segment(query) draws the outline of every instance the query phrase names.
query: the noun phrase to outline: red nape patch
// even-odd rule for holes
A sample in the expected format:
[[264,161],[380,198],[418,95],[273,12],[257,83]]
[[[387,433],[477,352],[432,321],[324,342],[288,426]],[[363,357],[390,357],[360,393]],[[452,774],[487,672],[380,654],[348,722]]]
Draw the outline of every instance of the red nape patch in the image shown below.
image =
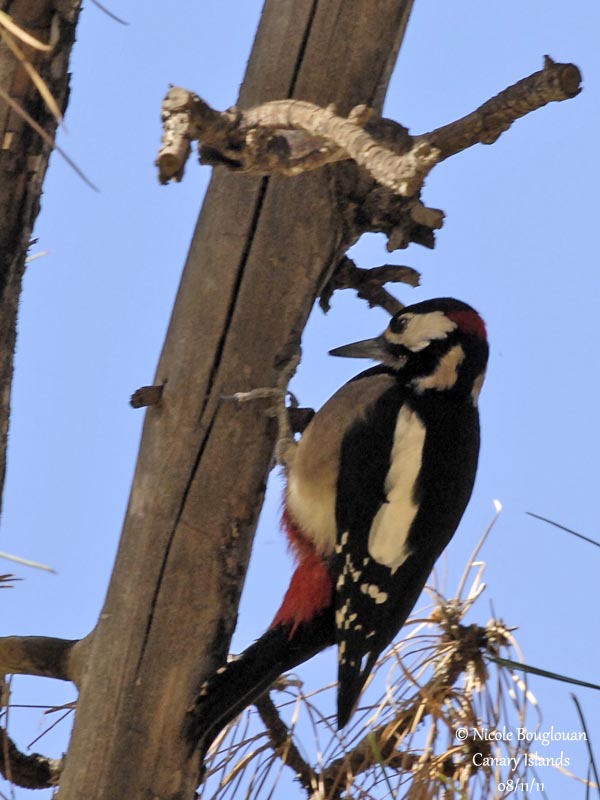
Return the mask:
[[294,574],[281,606],[270,627],[272,628],[279,624],[291,625],[290,639],[300,623],[312,620],[316,614],[330,605],[333,597],[333,583],[328,569],[319,556],[314,553],[302,559]]
[[456,323],[459,328],[464,332],[470,334],[475,335],[487,342],[487,334],[485,324],[481,317],[475,311],[457,310],[447,312],[447,317]]

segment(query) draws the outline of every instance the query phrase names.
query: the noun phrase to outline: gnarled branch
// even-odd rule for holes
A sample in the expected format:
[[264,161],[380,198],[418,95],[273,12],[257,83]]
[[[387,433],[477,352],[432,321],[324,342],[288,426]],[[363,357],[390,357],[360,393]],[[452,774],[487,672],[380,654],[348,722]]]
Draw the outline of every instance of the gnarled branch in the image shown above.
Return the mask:
[[161,183],[181,179],[192,141],[201,141],[200,156],[203,163],[222,164],[241,173],[264,175],[274,174],[295,175],[337,161],[352,159],[384,187],[399,195],[410,197],[418,193],[429,171],[439,162],[477,143],[492,143],[517,119],[551,102],[572,98],[580,92],[581,73],[574,64],[557,64],[546,55],[544,68],[509,87],[465,117],[426,134],[411,137],[406,129],[390,120],[379,119],[373,110],[363,105],[355,107],[347,117],[339,116],[333,106],[325,108],[299,100],[272,101],[246,111],[235,108],[219,113],[196,95],[182,88],[171,88],[163,103],[164,137],[157,161]]

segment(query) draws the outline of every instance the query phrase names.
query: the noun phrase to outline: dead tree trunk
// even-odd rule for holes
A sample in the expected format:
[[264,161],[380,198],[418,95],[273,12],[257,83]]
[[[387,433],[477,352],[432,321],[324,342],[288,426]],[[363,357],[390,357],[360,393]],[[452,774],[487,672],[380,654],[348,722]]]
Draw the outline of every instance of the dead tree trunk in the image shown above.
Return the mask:
[[13,2],[0,2],[0,9],[8,13],[15,25],[51,47],[48,53],[30,46],[8,30],[5,35],[12,46],[0,41],[0,507],[6,466],[6,452],[18,307],[23,273],[33,226],[40,207],[40,196],[51,149],[33,128],[29,120],[36,124],[53,140],[57,123],[28,74],[18,59],[21,55],[40,74],[62,112],[66,109],[69,82],[68,65],[82,0],[71,0],[59,3],[52,0],[17,0]]
[[[318,291],[356,233],[348,225],[350,210],[337,202],[339,166],[291,179],[238,177],[218,170],[212,179],[189,254],[154,384],[164,387],[160,403],[148,410],[140,453],[117,560],[82,684],[75,726],[60,790],[61,800],[132,798],[193,798],[199,767],[188,755],[181,734],[182,720],[202,677],[215,667],[227,652],[273,449],[275,429],[265,416],[263,402],[238,407],[221,399],[226,394],[276,384],[301,334]],[[380,108],[410,10],[412,0],[382,0],[374,6],[371,0],[267,0],[239,100],[242,109],[272,99],[294,97],[324,105],[334,101],[343,115],[360,102]],[[361,187],[358,173],[346,165],[344,179]]]

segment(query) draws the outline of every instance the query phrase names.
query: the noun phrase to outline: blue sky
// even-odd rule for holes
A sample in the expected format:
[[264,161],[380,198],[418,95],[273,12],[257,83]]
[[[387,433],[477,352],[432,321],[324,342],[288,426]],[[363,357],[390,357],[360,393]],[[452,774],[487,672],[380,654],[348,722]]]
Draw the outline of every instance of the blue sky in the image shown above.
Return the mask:
[[[599,550],[524,515],[533,510],[599,540],[597,490],[597,401],[600,384],[597,368],[598,258],[595,246],[599,157],[596,143],[600,104],[599,4],[593,0],[512,0],[502,2],[417,0],[384,111],[418,134],[462,116],[509,84],[541,68],[544,53],[581,66],[585,89],[577,99],[545,108],[519,122],[492,147],[477,146],[439,166],[428,179],[422,196],[427,205],[444,209],[447,217],[433,252],[414,245],[389,257],[382,236],[365,236],[352,252],[363,268],[391,261],[421,270],[422,288],[402,287],[397,295],[406,303],[449,294],[473,304],[487,321],[491,348],[490,370],[481,400],[483,443],[479,473],[472,501],[447,555],[449,587],[454,587],[469,554],[493,514],[492,498],[501,499],[505,509],[483,552],[488,588],[472,619],[485,624],[491,609],[513,626],[529,663],[599,683],[597,626]],[[261,9],[258,0],[173,3],[167,13],[156,5],[114,0],[111,8],[131,23],[121,27],[90,4],[84,10],[72,61],[73,89],[61,145],[101,190],[94,194],[55,153],[47,178],[33,251],[51,251],[28,268],[21,308],[7,482],[0,549],[54,565],[57,576],[18,568],[23,581],[3,598],[0,634],[43,634],[77,638],[92,629],[104,599],[134,468],[143,414],[128,407],[130,392],[152,380],[182,267],[210,172],[190,162],[182,184],[159,187],[153,164],[160,137],[160,103],[170,83],[193,89],[218,109],[235,102]],[[304,337],[304,358],[293,387],[302,404],[317,407],[357,370],[357,364],[327,357],[329,348],[381,332],[387,318],[347,292],[336,295],[328,316],[315,309]],[[269,624],[291,572],[277,523],[281,488],[275,480],[269,487],[234,644],[240,650]],[[532,678],[546,727],[568,730],[580,728],[567,686]],[[74,689],[56,682],[17,678],[13,702],[48,704],[73,700]],[[23,747],[49,722],[38,711],[13,709],[9,728]],[[600,752],[600,693],[578,688],[578,693]],[[543,775],[549,797],[584,797],[583,791],[547,767]],[[68,724],[63,723],[33,748],[56,756],[66,748]],[[308,682],[333,679],[333,658],[305,670]],[[579,774],[586,768],[583,748],[574,746],[569,753]],[[0,572],[15,568],[2,561]]]

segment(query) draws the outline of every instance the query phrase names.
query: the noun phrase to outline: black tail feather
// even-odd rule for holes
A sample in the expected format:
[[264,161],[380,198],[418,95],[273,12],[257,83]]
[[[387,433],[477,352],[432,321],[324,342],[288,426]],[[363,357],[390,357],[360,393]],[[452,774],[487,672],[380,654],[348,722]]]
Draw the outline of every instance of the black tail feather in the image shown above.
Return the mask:
[[355,666],[348,663],[339,664],[338,679],[337,718],[338,727],[339,731],[346,725],[354,712],[364,686],[370,674],[379,655],[380,649],[370,654],[364,665],[359,664]]
[[322,612],[309,623],[300,624],[291,637],[289,625],[279,625],[270,629],[250,647],[221,668],[205,682],[186,719],[185,736],[195,748],[201,742],[204,754],[221,730],[249,705],[261,696],[283,672],[287,671],[302,663],[335,642],[335,634],[333,609],[329,608]]

